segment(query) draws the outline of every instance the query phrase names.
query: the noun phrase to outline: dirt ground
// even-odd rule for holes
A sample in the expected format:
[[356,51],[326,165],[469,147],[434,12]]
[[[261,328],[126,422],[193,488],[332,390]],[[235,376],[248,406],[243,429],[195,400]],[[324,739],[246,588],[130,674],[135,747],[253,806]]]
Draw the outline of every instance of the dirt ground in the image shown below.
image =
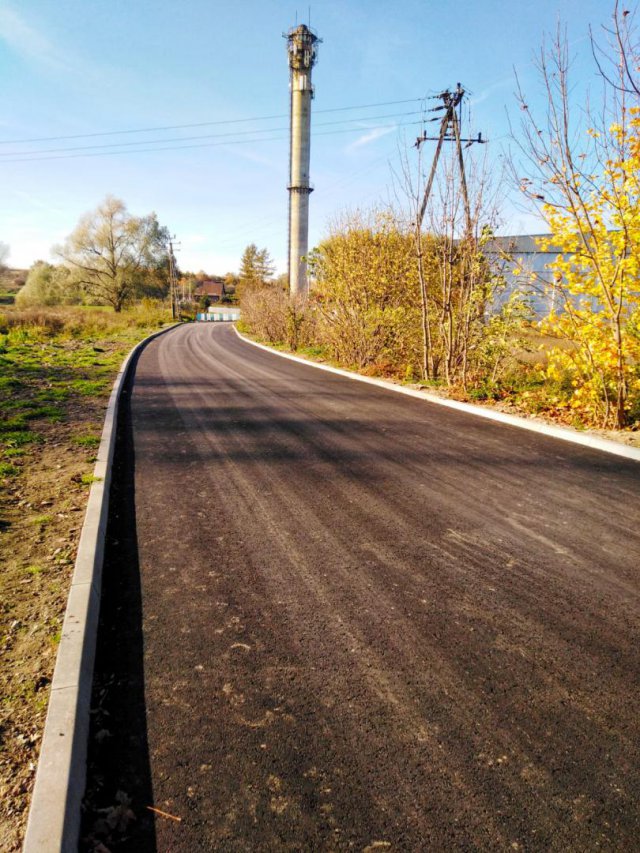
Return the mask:
[[102,401],[92,400],[73,407],[72,422],[43,426],[39,431],[45,441],[33,448],[28,464],[18,481],[7,489],[3,498],[3,570],[0,576],[0,589],[2,597],[2,631],[0,689],[2,694],[0,772],[0,849],[19,850],[35,771],[64,610],[90,485],[82,483],[82,476],[91,473],[93,451],[72,444],[71,435],[83,427],[87,432],[100,433],[99,421],[104,407]]
[[113,332],[113,339],[97,341],[30,337],[2,344],[0,373],[0,575],[0,849],[5,853],[21,850],[63,618],[107,403],[117,368],[134,343],[151,331],[144,328]]

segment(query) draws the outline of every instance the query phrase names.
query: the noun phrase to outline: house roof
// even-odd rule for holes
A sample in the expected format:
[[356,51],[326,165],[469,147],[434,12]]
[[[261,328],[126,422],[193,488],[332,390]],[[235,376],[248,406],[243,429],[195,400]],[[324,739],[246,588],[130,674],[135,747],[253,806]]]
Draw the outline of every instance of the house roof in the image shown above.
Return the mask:
[[209,279],[198,283],[195,289],[195,294],[199,296],[216,296],[221,297],[225,295],[224,281],[222,280]]

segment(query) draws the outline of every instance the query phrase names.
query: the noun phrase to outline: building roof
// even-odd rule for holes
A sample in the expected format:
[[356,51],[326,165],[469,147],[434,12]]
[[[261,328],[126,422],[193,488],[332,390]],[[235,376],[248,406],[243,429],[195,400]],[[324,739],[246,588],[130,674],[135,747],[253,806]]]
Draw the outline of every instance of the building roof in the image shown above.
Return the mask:
[[196,287],[194,292],[196,296],[216,296],[221,297],[225,295],[225,291],[224,280],[220,279],[209,279],[197,283]]

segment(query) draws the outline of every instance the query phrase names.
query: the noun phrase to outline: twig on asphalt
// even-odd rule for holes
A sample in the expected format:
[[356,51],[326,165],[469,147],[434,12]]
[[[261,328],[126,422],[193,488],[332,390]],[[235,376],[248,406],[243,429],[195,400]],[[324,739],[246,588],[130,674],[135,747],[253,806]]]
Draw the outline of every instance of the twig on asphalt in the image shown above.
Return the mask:
[[147,805],[146,808],[151,811],[159,815],[177,822],[181,822],[183,818],[170,814],[152,806]]

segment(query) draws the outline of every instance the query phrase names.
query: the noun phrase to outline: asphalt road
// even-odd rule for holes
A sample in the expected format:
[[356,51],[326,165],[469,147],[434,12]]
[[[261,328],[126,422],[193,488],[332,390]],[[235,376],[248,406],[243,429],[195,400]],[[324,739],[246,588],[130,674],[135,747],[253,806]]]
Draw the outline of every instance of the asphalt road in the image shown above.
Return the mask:
[[228,325],[184,326],[150,343],[138,362],[130,401],[144,689],[131,707],[145,708],[149,800],[182,822],[158,816],[147,845],[162,851],[361,850],[640,850],[640,464],[453,411],[293,363],[243,343]]

